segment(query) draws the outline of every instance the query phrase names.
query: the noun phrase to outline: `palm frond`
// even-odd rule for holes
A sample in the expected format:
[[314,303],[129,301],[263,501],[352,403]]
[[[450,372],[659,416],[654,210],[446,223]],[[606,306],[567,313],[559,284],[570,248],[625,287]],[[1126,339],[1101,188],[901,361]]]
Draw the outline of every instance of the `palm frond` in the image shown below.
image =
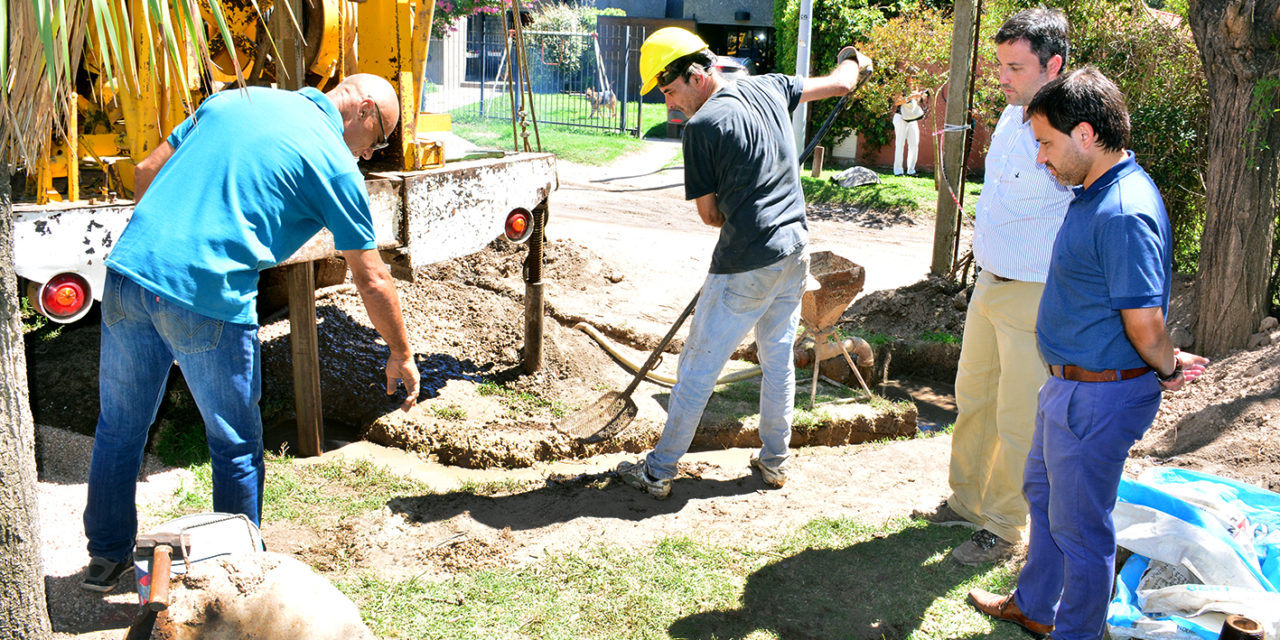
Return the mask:
[[[94,50],[90,57],[98,66],[93,70],[118,92],[138,92],[142,73],[148,75],[153,87],[178,88],[185,107],[192,108],[190,92],[198,79],[209,76],[215,68],[209,53],[204,21],[195,0],[37,0],[12,2],[0,0],[0,153],[0,160],[11,166],[19,162],[32,171],[39,156],[51,146],[54,133],[64,134],[70,94],[74,89],[83,48]],[[210,10],[224,40],[231,41],[221,0],[209,0]],[[236,64],[236,78],[243,84],[243,75]]]

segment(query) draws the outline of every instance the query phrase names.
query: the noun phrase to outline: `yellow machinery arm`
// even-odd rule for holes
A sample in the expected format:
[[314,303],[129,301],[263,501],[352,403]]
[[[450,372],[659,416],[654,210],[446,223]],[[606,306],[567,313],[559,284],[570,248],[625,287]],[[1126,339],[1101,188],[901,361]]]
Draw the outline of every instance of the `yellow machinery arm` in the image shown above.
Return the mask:
[[[83,160],[99,161],[112,189],[132,193],[134,166],[155,148],[196,107],[205,95],[199,86],[186,87],[177,79],[184,75],[195,85],[198,78],[191,63],[199,53],[183,32],[176,32],[178,50],[188,51],[186,74],[175,73],[172,58],[156,47],[161,33],[130,0],[113,0],[109,4],[118,25],[128,21],[133,38],[134,56],[124,56],[113,80],[102,76],[101,54],[93,49],[98,41],[92,34],[85,39],[84,69],[95,82],[94,101],[80,98],[78,120],[85,125],[66,128],[75,139],[59,143],[37,170],[38,202],[62,197],[50,188],[53,178],[66,177],[75,184],[76,165]],[[372,73],[387,79],[400,95],[401,119],[388,156],[404,171],[443,166],[443,145],[418,134],[448,129],[448,115],[418,115],[434,0],[380,0],[357,3],[346,0],[305,0],[299,22],[305,44],[303,52],[308,84],[326,90],[352,72]],[[210,13],[205,15],[209,52],[215,67],[212,81],[222,84],[235,83],[233,54],[247,80],[261,84],[274,80],[273,47],[262,17],[272,10],[272,0],[241,0],[222,0],[225,20],[232,37],[231,47],[224,43]],[[67,200],[79,199],[78,189],[68,189]]]

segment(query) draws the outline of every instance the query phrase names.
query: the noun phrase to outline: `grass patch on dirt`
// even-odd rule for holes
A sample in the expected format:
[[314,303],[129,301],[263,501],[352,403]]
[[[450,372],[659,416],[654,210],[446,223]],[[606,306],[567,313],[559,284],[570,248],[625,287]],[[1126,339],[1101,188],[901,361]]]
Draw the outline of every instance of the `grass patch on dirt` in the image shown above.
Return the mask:
[[[262,516],[263,522],[285,520],[313,526],[318,516],[336,516],[339,520],[382,508],[391,498],[433,493],[427,485],[391,472],[366,460],[333,459],[317,464],[300,464],[293,458],[267,452],[266,457],[266,472]],[[194,475],[194,480],[184,483],[176,492],[179,501],[169,511],[159,514],[164,521],[192,513],[213,511],[211,467],[208,462],[188,468]]]
[[[806,202],[857,206],[884,211],[893,211],[932,216],[936,210],[938,196],[933,176],[923,174],[916,176],[895,176],[891,174],[880,174],[881,183],[851,188],[840,187],[829,179],[840,170],[822,171],[821,178],[812,178],[806,171],[801,180]],[[966,182],[964,199],[966,215],[972,216],[973,206],[981,190],[981,182]]]
[[391,581],[361,575],[337,582],[338,587],[355,601],[367,623],[380,637],[529,638],[733,638],[776,639],[792,637],[837,638],[1022,638],[1010,625],[996,625],[964,603],[968,590],[975,587],[1004,592],[1013,586],[1016,573],[1010,564],[981,568],[965,567],[947,559],[950,550],[968,538],[968,531],[927,526],[921,521],[898,520],[876,528],[845,518],[821,519],[753,548],[717,544],[713,538],[671,537],[645,549],[630,550],[604,545],[577,552],[553,555],[525,567],[468,571],[441,582],[418,579]]
[[528,391],[519,391],[506,388],[492,381],[483,381],[478,386],[477,391],[479,395],[499,398],[505,406],[509,417],[518,419],[546,413],[555,418],[562,418],[574,409],[565,403],[558,400],[549,400]]

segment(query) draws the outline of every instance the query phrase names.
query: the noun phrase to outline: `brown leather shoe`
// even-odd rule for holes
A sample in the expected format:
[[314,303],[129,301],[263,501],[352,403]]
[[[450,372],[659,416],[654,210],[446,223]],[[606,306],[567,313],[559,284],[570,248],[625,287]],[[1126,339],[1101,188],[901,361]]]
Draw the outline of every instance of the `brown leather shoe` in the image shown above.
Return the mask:
[[996,619],[1012,622],[1019,625],[1036,638],[1043,638],[1053,631],[1054,626],[1037,623],[1027,618],[1019,609],[1012,594],[1005,596],[990,593],[981,589],[974,589],[969,592],[968,599],[978,611]]

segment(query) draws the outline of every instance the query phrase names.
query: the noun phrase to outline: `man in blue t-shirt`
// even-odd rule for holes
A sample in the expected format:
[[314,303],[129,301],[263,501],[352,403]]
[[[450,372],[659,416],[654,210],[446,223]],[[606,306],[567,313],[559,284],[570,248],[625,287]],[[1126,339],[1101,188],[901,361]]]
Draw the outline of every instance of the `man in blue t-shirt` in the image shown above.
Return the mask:
[[1036,321],[1038,342],[1051,375],[1040,391],[1036,427],[1022,485],[1030,506],[1030,532],[1027,559],[1014,594],[1001,597],[976,588],[968,596],[980,611],[1058,640],[1100,640],[1113,581],[1116,541],[1112,514],[1128,449],[1140,438],[1155,417],[1163,390],[1175,391],[1202,373],[1208,359],[1174,349],[1165,328],[1172,272],[1172,242],[1169,221],[1159,191],[1127,147],[1130,121],[1119,89],[1095,69],[1087,66],[1046,84],[1027,105],[1028,120],[1040,146],[1037,158],[1064,186],[1074,186],[1074,196],[1054,243],[1047,281]]
[[719,373],[737,346],[754,327],[762,372],[759,433],[764,446],[750,461],[770,487],[780,487],[785,483],[794,393],[794,368],[792,350],[807,273],[805,208],[790,114],[801,102],[847,94],[870,69],[870,61],[847,47],[832,75],[805,79],[775,74],[729,81],[712,69],[716,59],[699,37],[683,29],[672,27],[656,31],[642,44],[640,65],[646,93],[657,85],[664,94],[667,106],[690,115],[683,133],[686,199],[694,200],[701,221],[720,230],[709,273],[700,293],[690,333],[678,360],[678,382],[672,390],[666,425],[654,450],[637,462],[623,462],[616,468],[621,479],[659,499],[668,497],[678,461],[687,451]]
[[386,146],[386,135],[399,120],[399,101],[390,83],[374,75],[352,75],[326,94],[310,87],[294,92],[261,88],[231,89],[212,96],[136,167],[134,214],[107,261],[109,271],[103,296],[100,367],[100,410],[90,468],[85,524],[91,561],[81,586],[92,591],[109,592],[129,566],[137,525],[135,490],[149,427],[154,420],[172,364],[178,364],[204,420],[211,457],[214,511],[242,514],[259,523],[264,476],[261,414],[261,369],[255,305],[259,272],[288,258],[321,228],[329,229],[352,274],[372,322],[389,347],[386,392],[392,396],[401,382],[407,393],[402,409],[415,404],[420,381],[395,287],[377,252],[366,189],[355,159]]

